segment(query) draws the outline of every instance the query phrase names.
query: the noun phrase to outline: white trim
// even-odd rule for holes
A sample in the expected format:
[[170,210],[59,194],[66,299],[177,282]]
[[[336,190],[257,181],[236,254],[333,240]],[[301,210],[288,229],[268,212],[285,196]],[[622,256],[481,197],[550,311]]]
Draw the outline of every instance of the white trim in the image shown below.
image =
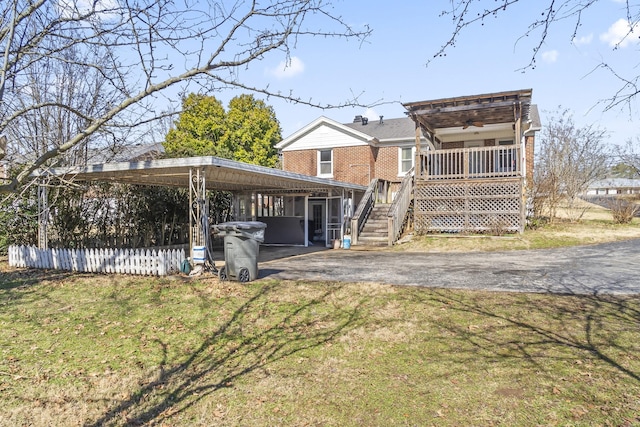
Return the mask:
[[[317,175],[318,177],[327,178],[332,178],[333,176],[333,170],[334,162],[333,149],[329,148],[327,149],[318,149],[317,152]],[[321,170],[322,163],[321,158],[321,153],[328,151],[329,151],[331,156],[330,163],[331,168],[331,172],[327,174],[328,173],[322,173]]]
[[282,151],[288,151],[293,149],[288,147],[300,139],[317,129],[323,126],[329,127],[354,138],[355,140],[352,145],[374,144],[376,139],[362,132],[356,130],[323,116],[322,116],[312,122],[275,145],[276,148]]

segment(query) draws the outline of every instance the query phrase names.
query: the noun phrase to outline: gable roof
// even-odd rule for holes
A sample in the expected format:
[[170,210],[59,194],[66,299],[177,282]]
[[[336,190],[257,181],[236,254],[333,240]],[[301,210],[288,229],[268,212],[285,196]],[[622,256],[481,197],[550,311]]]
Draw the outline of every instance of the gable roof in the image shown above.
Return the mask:
[[371,141],[372,137],[367,134],[348,127],[324,116],[321,116],[315,120],[281,141],[274,146],[278,149],[283,149],[287,147],[321,127],[326,126],[334,129],[367,143]]
[[346,124],[342,124],[324,116],[322,116],[310,123],[275,145],[277,149],[283,150],[322,127],[327,127],[332,129],[365,144],[376,145],[382,143],[415,141],[415,123],[408,117],[404,118],[370,121],[366,124],[360,121]]

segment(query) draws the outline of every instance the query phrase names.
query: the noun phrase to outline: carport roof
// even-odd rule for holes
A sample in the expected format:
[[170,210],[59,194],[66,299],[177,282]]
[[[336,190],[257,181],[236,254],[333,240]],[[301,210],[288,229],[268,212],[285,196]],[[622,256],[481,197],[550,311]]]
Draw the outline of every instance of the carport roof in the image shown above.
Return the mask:
[[299,174],[276,169],[229,160],[211,156],[197,157],[96,164],[80,167],[55,168],[37,175],[47,174],[75,181],[103,181],[133,184],[188,188],[190,171],[200,170],[204,175],[206,188],[212,190],[274,192],[326,192],[333,189],[346,190],[365,191],[367,187],[359,185]]

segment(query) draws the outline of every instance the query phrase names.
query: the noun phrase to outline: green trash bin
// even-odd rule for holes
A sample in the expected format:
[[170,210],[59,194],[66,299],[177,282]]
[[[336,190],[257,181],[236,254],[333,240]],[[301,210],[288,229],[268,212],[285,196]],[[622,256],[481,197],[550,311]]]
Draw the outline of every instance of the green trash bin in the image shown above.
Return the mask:
[[258,277],[258,266],[259,244],[264,241],[264,235],[266,227],[265,223],[254,221],[243,222],[239,221],[233,221],[214,225],[213,229],[214,233],[223,237],[225,266],[219,269],[218,273],[220,280],[226,280],[232,278],[241,282],[248,282],[254,280]]

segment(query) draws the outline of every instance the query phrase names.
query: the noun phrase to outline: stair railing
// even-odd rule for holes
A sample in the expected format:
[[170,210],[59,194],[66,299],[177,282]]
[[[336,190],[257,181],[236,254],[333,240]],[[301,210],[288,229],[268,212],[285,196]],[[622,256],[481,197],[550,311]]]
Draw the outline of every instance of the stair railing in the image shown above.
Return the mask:
[[374,207],[377,196],[377,191],[378,179],[374,177],[371,181],[351,220],[351,238],[352,244],[357,244],[359,235],[366,222],[366,221]]
[[413,187],[414,168],[411,168],[405,175],[389,209],[387,217],[388,217],[388,245],[391,246],[399,239],[404,225],[407,218],[407,213],[412,199],[413,191]]

